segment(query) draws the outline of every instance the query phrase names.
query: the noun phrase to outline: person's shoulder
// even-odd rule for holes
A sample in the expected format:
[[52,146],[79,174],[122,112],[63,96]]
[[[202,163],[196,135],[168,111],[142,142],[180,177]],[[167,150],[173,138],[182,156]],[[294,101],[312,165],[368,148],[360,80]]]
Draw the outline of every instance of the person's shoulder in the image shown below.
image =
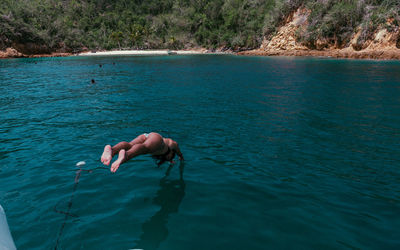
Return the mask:
[[172,140],[173,139],[167,138],[163,138],[165,143],[166,143],[170,144]]
[[165,141],[168,145],[172,145],[177,143],[172,139],[170,138],[164,138]]

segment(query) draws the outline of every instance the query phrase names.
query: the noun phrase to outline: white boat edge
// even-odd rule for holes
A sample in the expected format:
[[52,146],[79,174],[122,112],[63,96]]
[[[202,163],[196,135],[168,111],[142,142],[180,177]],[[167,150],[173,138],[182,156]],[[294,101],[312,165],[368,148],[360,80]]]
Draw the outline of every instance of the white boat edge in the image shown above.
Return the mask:
[[0,250],[15,250],[16,248],[11,234],[9,228],[6,217],[6,215],[2,206],[0,204]]

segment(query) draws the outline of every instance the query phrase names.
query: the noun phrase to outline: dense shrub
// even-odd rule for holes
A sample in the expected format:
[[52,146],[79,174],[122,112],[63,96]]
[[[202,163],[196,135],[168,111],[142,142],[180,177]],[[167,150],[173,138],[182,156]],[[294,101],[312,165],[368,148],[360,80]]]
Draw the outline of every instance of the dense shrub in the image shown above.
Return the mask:
[[143,48],[167,48],[174,49],[199,46],[210,48],[224,47],[239,50],[259,47],[264,36],[272,36],[278,26],[283,24],[288,16],[301,6],[311,9],[308,29],[297,32],[297,38],[309,47],[316,47],[316,40],[326,41],[326,45],[334,44],[340,47],[347,45],[351,36],[359,26],[362,30],[359,39],[360,44],[369,39],[378,27],[386,25],[389,30],[399,26],[400,1],[396,0],[232,0],[153,0],[149,1],[139,0],[132,1],[120,0],[4,0],[0,2],[0,50],[14,43],[35,43],[52,50],[76,51],[86,47],[90,49]]

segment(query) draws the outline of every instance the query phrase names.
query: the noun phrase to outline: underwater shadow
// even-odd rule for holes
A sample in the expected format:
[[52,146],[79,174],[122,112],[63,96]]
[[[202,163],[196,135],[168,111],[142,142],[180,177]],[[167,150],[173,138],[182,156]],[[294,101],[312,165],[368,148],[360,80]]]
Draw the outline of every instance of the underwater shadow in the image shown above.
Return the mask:
[[168,237],[168,230],[167,226],[169,215],[177,212],[185,194],[185,183],[183,179],[184,162],[181,162],[179,166],[180,172],[180,176],[179,180],[169,180],[167,179],[173,166],[171,164],[166,171],[165,176],[159,181],[160,188],[153,200],[154,204],[161,206],[160,210],[148,220],[142,224],[142,233],[139,240],[136,241],[134,249],[144,249],[146,250],[157,249],[161,243]]

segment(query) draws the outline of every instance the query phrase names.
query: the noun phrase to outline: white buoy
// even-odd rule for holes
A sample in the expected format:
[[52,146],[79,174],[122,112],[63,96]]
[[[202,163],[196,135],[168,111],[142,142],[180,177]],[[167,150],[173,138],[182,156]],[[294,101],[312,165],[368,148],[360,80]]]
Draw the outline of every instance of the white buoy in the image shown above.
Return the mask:
[[80,162],[76,163],[76,167],[77,166],[79,167],[84,165],[87,163],[84,161],[78,161]]

